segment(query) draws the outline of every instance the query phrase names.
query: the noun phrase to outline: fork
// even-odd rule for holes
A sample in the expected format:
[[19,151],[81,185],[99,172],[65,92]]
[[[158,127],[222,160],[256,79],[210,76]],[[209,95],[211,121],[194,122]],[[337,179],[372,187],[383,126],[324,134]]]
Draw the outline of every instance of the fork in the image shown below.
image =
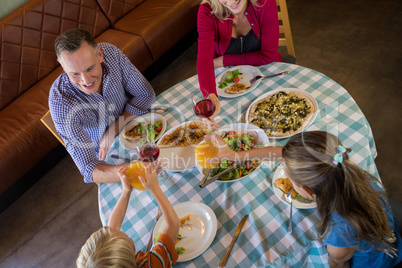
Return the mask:
[[152,229],[150,237],[147,245],[145,251],[145,253],[149,252],[150,249],[152,244],[152,236],[154,235],[152,235],[156,224],[159,219],[162,215],[160,208],[158,208],[158,213],[156,219],[156,221]]
[[249,81],[250,85],[251,85],[257,81],[259,79],[264,79],[273,77],[281,75],[288,74],[289,72],[290,71],[286,71],[272,75],[266,76],[259,76],[261,75],[256,76]]
[[293,187],[292,187],[289,192],[290,193],[286,194],[287,197],[290,201],[290,214],[289,218],[288,231],[290,233],[292,233],[292,209],[293,205],[291,195]]

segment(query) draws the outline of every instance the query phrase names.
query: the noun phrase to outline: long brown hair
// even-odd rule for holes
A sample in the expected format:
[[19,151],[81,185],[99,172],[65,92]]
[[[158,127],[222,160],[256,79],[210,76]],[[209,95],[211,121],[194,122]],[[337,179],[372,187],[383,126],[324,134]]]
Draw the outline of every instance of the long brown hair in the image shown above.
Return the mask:
[[388,223],[387,217],[382,205],[385,201],[385,197],[382,192],[374,190],[371,185],[372,181],[377,179],[361,169],[349,160],[347,153],[343,153],[343,163],[333,163],[333,157],[338,151],[337,146],[342,145],[336,136],[322,131],[301,132],[292,137],[283,148],[282,155],[285,162],[287,175],[299,186],[309,187],[316,195],[317,206],[321,219],[317,230],[321,238],[328,235],[331,222],[331,213],[336,212],[351,223],[359,237],[367,241],[380,250],[391,256],[396,256],[396,250],[387,243],[393,243],[396,239],[392,229]]

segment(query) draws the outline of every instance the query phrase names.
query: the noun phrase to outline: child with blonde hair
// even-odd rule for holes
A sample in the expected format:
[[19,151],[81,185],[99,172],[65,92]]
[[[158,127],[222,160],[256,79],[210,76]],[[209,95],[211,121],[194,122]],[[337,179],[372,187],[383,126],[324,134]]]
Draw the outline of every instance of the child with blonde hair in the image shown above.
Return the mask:
[[166,226],[155,245],[149,252],[145,254],[141,251],[136,252],[134,242],[124,232],[120,230],[128,205],[131,193],[133,189],[128,182],[126,175],[127,165],[123,166],[118,173],[122,183],[123,191],[111,215],[107,226],[103,227],[92,235],[81,249],[79,256],[76,262],[78,268],[85,267],[116,267],[123,268],[128,267],[132,268],[153,267],[172,267],[178,259],[178,255],[175,249],[175,243],[179,230],[179,219],[171,204],[160,188],[156,171],[149,163],[143,163],[146,171],[146,178],[139,177],[144,187],[151,192],[158,204],[166,221]]
[[[329,263],[331,267],[392,267],[402,261],[402,243],[398,223],[388,204],[388,201],[384,193],[378,185],[378,179],[361,169],[348,158],[349,149],[345,148],[335,135],[321,131],[313,131],[299,133],[291,137],[284,147],[265,147],[237,153],[231,150],[222,139],[215,135],[205,138],[214,141],[220,145],[220,150],[216,158],[225,158],[236,160],[247,158],[263,158],[270,155],[273,160],[273,154],[276,154],[276,161],[281,158],[286,176],[290,179],[295,189],[302,197],[316,201],[318,211],[321,217],[317,230],[327,249],[329,256]],[[211,158],[210,163],[217,160]]]

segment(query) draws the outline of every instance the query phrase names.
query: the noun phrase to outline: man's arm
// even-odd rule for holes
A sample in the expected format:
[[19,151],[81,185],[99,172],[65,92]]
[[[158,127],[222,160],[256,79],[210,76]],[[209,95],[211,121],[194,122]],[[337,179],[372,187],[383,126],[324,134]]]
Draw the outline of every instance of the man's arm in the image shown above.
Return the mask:
[[106,130],[104,135],[100,144],[99,155],[99,160],[105,160],[108,152],[115,138],[126,125],[129,122],[135,118],[137,116],[125,111],[124,111],[122,115],[115,122],[111,124],[107,130]]

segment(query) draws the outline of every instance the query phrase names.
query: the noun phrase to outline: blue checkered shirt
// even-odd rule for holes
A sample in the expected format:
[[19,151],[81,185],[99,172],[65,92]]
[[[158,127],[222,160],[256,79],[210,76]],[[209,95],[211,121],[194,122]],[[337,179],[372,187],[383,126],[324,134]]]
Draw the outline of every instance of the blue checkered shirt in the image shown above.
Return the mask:
[[[103,73],[103,95],[98,93],[88,95],[82,91],[71,82],[67,74],[63,71],[61,75],[57,78],[50,89],[49,98],[49,108],[57,131],[65,143],[66,148],[83,176],[86,183],[93,182],[92,175],[94,168],[99,164],[105,162],[98,159],[99,153],[100,143],[107,128],[112,123],[122,114],[124,110],[135,115],[140,115],[146,113],[148,109],[155,100],[155,94],[153,88],[138,70],[118,48],[110,44],[104,43],[99,43],[103,50],[104,59],[102,63]],[[125,94],[128,93],[133,96],[130,101]]]

